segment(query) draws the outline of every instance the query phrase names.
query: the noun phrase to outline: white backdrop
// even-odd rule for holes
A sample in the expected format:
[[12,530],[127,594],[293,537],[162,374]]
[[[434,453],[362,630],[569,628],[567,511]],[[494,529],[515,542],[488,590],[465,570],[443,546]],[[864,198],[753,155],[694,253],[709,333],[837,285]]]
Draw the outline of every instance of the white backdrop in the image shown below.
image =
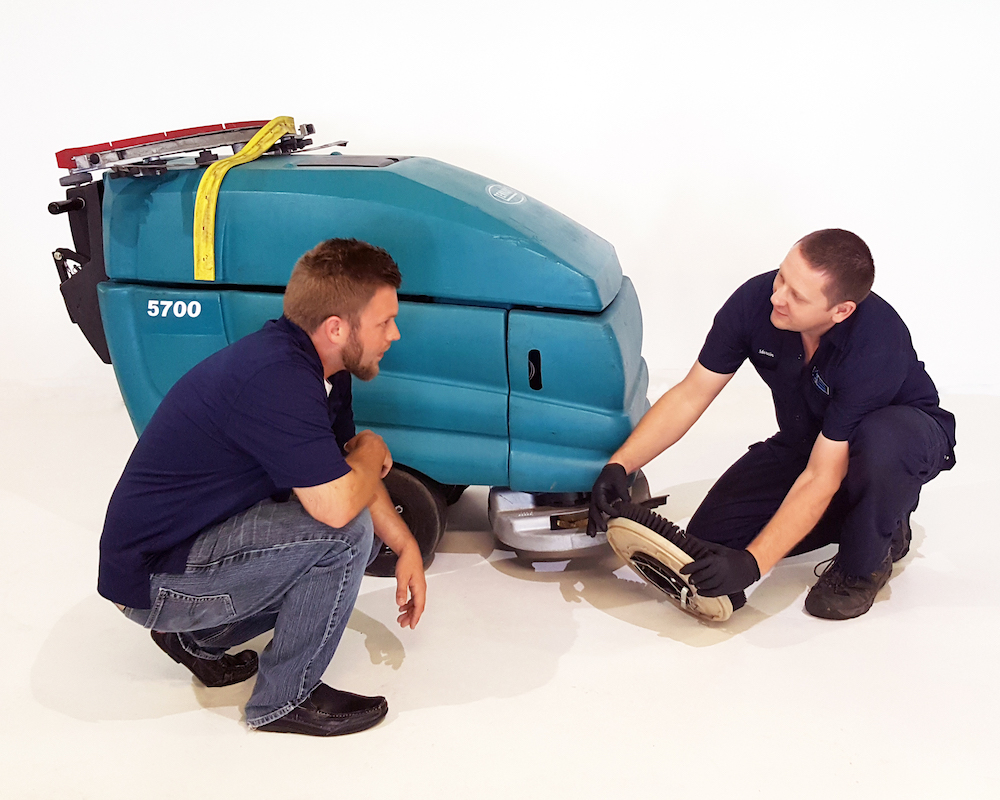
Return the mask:
[[175,128],[288,114],[317,126],[317,141],[351,140],[347,152],[428,155],[489,176],[544,201],[611,241],[639,291],[645,318],[644,353],[654,373],[686,369],[694,360],[715,310],[742,279],[775,266],[795,239],[816,227],[849,227],[869,242],[877,265],[876,288],[907,319],[918,351],[943,392],[1000,393],[997,358],[990,350],[998,292],[997,222],[1000,218],[1000,5],[994,1],[904,2],[556,2],[517,0],[487,5],[447,0],[412,2],[225,4],[179,0],[150,11],[116,0],[76,3],[41,0],[5,9],[2,63],[6,151],[3,201],[4,263],[0,322],[5,376],[21,383],[63,385],[112,379],[65,314],[49,252],[72,244],[65,217],[49,217],[45,203],[63,197],[54,151]]

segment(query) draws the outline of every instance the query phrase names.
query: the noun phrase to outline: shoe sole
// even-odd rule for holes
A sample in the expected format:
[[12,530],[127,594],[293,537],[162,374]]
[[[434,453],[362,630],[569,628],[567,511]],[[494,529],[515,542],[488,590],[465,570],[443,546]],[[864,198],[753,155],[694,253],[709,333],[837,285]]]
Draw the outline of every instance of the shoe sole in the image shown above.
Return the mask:
[[294,714],[294,710],[289,714],[255,729],[263,732],[286,733],[326,737],[352,734],[367,730],[375,726],[387,715],[388,709],[387,703],[383,703],[370,712],[358,712],[353,715],[346,715],[342,718],[331,717],[331,722],[336,720],[338,724],[335,728],[325,727],[319,725],[288,719]]

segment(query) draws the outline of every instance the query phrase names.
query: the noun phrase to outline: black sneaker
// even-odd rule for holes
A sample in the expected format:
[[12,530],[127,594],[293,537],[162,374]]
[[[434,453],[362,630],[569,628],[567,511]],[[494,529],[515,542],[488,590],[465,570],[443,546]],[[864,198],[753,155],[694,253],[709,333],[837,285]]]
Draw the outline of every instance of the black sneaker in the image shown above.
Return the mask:
[[909,514],[907,518],[900,522],[893,534],[890,550],[890,554],[892,562],[896,562],[905,557],[909,550],[911,539],[911,531],[909,518]]
[[892,572],[892,559],[888,555],[879,569],[867,575],[859,576],[849,576],[842,569],[836,557],[830,561],[819,576],[819,580],[810,590],[805,601],[805,608],[808,613],[816,617],[835,620],[851,619],[862,615],[870,609],[878,592],[888,581]]

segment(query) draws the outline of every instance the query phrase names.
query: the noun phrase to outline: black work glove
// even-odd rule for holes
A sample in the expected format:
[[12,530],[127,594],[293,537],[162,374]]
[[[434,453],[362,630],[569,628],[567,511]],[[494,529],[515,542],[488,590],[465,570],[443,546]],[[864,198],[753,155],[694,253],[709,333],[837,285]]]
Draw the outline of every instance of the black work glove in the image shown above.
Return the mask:
[[679,572],[688,576],[700,595],[707,597],[715,597],[734,594],[745,589],[760,578],[759,566],[753,554],[743,549],[734,549],[715,543],[703,542],[710,553],[682,567]]
[[626,471],[622,465],[615,463],[605,465],[594,484],[592,490],[587,529],[587,534],[592,537],[596,537],[597,532],[607,532],[607,525],[604,515],[617,516],[615,505],[630,500]]

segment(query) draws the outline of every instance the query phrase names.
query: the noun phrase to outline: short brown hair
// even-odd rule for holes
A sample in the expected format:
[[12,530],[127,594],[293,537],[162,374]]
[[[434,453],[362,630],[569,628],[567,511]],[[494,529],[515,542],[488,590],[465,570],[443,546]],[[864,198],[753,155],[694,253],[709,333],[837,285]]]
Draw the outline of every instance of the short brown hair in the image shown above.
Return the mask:
[[860,304],[870,292],[874,279],[874,264],[870,250],[863,240],[854,233],[840,229],[825,229],[811,233],[796,242],[801,254],[813,269],[825,274],[828,278],[824,292],[831,307],[841,302],[850,301]]
[[283,312],[286,317],[311,335],[328,317],[339,316],[353,325],[378,288],[385,285],[398,289],[402,282],[398,266],[384,249],[354,239],[328,239],[300,257],[291,274],[284,295]]

